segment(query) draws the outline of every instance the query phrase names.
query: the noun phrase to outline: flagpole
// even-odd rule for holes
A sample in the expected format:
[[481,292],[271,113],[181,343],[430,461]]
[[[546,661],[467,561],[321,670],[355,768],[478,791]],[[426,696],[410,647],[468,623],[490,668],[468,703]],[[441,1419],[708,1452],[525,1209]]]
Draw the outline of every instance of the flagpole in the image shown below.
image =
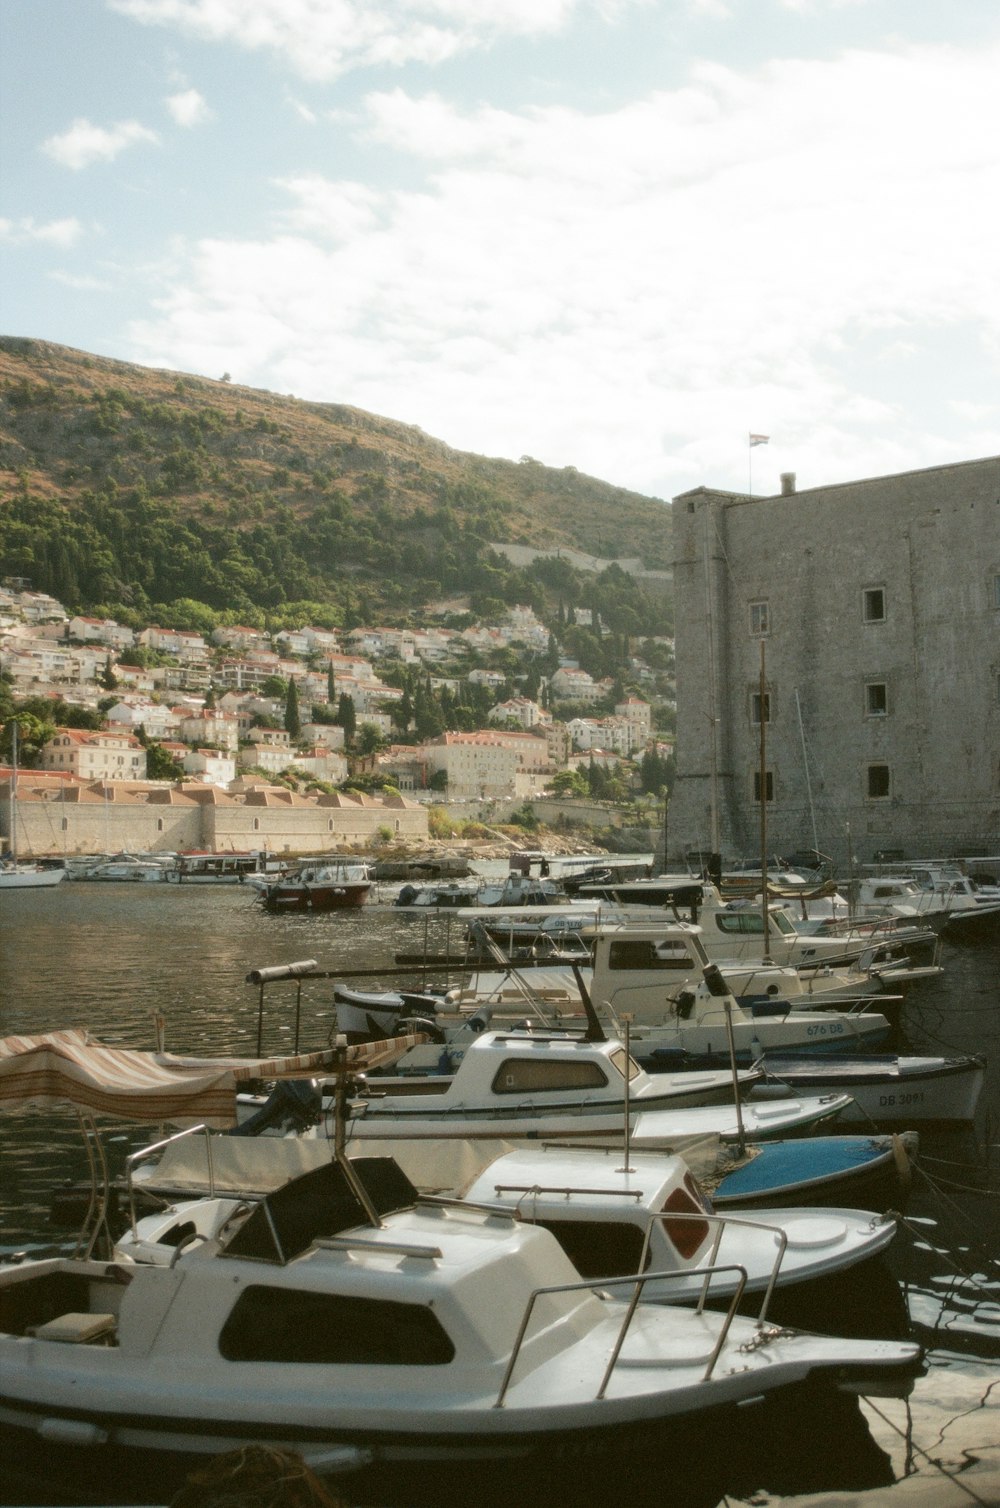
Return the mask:
[[769,441],[769,436],[748,432],[748,497],[752,499],[752,451],[755,446],[761,444],[767,444]]

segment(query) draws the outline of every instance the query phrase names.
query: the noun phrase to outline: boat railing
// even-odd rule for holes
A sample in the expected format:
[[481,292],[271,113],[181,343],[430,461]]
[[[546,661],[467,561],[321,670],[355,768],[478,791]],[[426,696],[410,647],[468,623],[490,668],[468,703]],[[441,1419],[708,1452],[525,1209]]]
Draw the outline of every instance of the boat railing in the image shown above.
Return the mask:
[[182,1130],[153,1144],[148,1145],[129,1155],[125,1161],[125,1177],[131,1232],[134,1239],[138,1239],[135,1199],[136,1193],[134,1177],[135,1169],[140,1163],[161,1155],[165,1149],[189,1137],[203,1135],[205,1144],[208,1180],[207,1197],[212,1198],[216,1197],[212,1136],[207,1125],[202,1123]]
[[747,1279],[747,1270],[740,1265],[734,1264],[666,1272],[662,1271],[547,1286],[533,1290],[528,1299],[511,1354],[493,1408],[502,1408],[527,1334],[533,1312],[538,1301],[546,1297],[599,1290],[603,1295],[614,1289],[631,1286],[632,1290],[606,1367],[595,1396],[597,1400],[603,1399],[620,1356],[633,1319],[647,1284],[654,1282],[667,1282],[706,1276],[710,1282],[711,1277],[728,1272],[737,1274],[736,1288],[721,1324],[701,1379],[706,1382],[711,1376],[741,1302]]
[[[649,1260],[652,1234],[658,1224],[701,1222],[716,1230],[696,1311],[701,1313],[709,1296],[711,1277],[726,1268],[718,1267],[717,1260],[722,1238],[728,1226],[772,1233],[776,1244],[776,1252],[765,1293],[758,1314],[759,1323],[764,1323],[784,1259],[788,1243],[787,1233],[782,1225],[699,1209],[669,1211],[665,1210],[649,1212],[645,1219],[644,1241],[638,1265],[640,1274]],[[532,1184],[495,1184],[497,1197],[507,1194],[521,1196],[511,1213],[525,1220],[524,1201],[535,1197],[552,1196],[566,1199],[592,1197],[607,1199],[619,1198],[629,1203],[637,1203],[644,1197],[639,1190],[602,1187],[591,1188],[579,1185],[543,1185],[536,1182]],[[496,1206],[480,1202],[473,1208],[495,1212]],[[692,1276],[690,1268],[677,1271],[676,1276]],[[445,1196],[439,1196],[432,1202],[453,1203]]]
[[722,1239],[727,1227],[740,1227],[758,1231],[769,1231],[774,1236],[777,1248],[766,1290],[758,1312],[758,1323],[763,1324],[766,1320],[769,1307],[788,1245],[787,1232],[783,1227],[732,1215],[690,1211],[658,1211],[650,1216],[647,1226],[640,1267],[648,1260],[650,1241],[654,1226],[674,1221],[690,1223],[694,1220],[701,1220],[716,1228],[702,1289],[695,1311],[701,1313],[709,1296],[711,1275],[720,1269],[715,1266]]

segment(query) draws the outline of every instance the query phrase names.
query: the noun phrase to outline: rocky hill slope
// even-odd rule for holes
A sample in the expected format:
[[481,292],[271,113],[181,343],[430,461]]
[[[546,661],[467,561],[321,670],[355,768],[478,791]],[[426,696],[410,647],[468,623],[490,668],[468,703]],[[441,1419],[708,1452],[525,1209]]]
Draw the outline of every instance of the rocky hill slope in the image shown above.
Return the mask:
[[[338,404],[312,403],[205,378],[149,369],[36,340],[0,337],[0,550],[4,575],[21,574],[77,609],[113,608],[143,612],[184,598],[232,612],[299,602],[332,604],[341,616],[360,607],[403,616],[422,599],[456,591],[509,600],[513,590],[531,585],[521,568],[491,552],[490,541],[547,549],[571,548],[607,559],[630,556],[660,570],[670,562],[670,506],[565,468],[557,471],[526,458],[520,464],[460,452],[410,426]],[[568,562],[552,561],[527,568],[529,576],[571,601],[584,593]]]

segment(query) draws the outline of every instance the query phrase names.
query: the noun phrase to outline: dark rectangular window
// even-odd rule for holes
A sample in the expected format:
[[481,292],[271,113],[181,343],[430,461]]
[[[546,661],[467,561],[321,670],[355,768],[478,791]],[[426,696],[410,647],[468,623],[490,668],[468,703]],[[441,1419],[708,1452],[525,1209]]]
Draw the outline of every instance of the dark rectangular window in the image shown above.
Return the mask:
[[867,795],[869,799],[884,799],[890,797],[890,770],[888,765],[882,764],[872,764],[867,767]]
[[[767,770],[765,776],[766,801],[770,802],[774,800],[773,771]],[[761,774],[759,770],[754,772],[753,781],[753,798],[758,804],[761,800]]]
[[771,711],[770,694],[766,691],[763,696],[758,692],[751,694],[751,719],[754,724],[760,724],[762,720],[768,724],[771,719]]
[[268,1286],[250,1286],[241,1293],[224,1325],[219,1342],[221,1356],[235,1362],[271,1362],[361,1366],[396,1365],[442,1365],[454,1360],[454,1345],[430,1307],[401,1302]]
[[865,690],[866,714],[870,716],[884,716],[888,713],[887,687],[884,682],[867,683]]
[[868,623],[881,622],[885,620],[886,612],[885,593],[881,587],[865,589],[863,595],[863,613],[864,621]]

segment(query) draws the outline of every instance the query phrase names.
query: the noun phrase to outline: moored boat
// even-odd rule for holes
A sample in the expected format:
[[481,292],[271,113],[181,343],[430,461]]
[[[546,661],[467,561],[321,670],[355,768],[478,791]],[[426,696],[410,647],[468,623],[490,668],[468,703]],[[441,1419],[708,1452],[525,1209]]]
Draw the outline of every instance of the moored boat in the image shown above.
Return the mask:
[[305,911],[326,912],[356,908],[365,904],[375,882],[372,866],[365,861],[346,859],[304,862],[277,876],[247,875],[245,881],[256,889],[259,901],[266,909],[274,911]]
[[[59,1257],[13,1262],[0,1268],[0,1437],[21,1468],[107,1503],[168,1497],[191,1466],[253,1442],[296,1451],[318,1474],[364,1480],[370,1471],[398,1470],[406,1482],[419,1470],[459,1467],[471,1492],[505,1466],[528,1483],[556,1453],[563,1482],[590,1480],[596,1462],[634,1459],[636,1449],[680,1449],[699,1420],[721,1425],[746,1402],[803,1384],[894,1396],[907,1392],[920,1366],[920,1348],[910,1343],[804,1334],[737,1314],[744,1274],[726,1311],[641,1303],[643,1290],[673,1277],[657,1270],[583,1280],[551,1232],[496,1211],[421,1199],[392,1159],[345,1157],[338,1133],[330,1158],[189,1249],[179,1242],[171,1264]],[[61,1040],[5,1042],[7,1090],[20,1089],[21,1102],[48,1103],[61,1095],[87,1105],[90,1091],[78,1076],[90,1061],[126,1081],[103,1087],[140,1100],[150,1120],[174,1093],[173,1119],[191,1120],[211,1097],[219,1120],[231,1122],[239,1077],[277,1065],[158,1058],[158,1083],[145,1085],[136,1054],[84,1055],[87,1044]],[[340,1089],[363,1050],[343,1048],[335,1074]],[[320,1067],[327,1054],[319,1054],[282,1067],[295,1075]],[[729,1280],[718,1264],[703,1263],[705,1282]],[[59,1073],[39,1082],[40,1063]]]
[[766,1054],[759,1060],[766,1082],[797,1093],[843,1092],[850,1095],[852,1103],[840,1114],[843,1125],[893,1126],[966,1124],[973,1122],[985,1076],[985,1059],[976,1055],[945,1057],[876,1054],[853,1056],[826,1055],[822,1060]]

